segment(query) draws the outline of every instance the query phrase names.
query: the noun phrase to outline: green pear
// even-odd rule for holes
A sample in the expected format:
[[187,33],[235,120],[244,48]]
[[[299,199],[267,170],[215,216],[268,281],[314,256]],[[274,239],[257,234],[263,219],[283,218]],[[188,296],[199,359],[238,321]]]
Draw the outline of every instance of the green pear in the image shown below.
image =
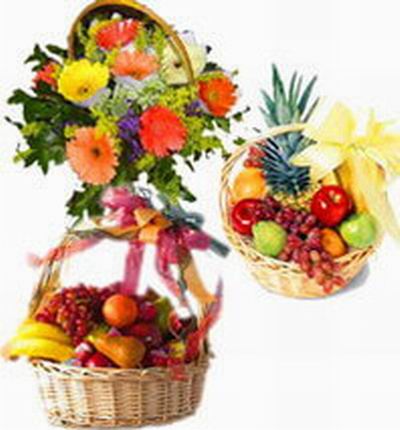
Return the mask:
[[378,237],[378,228],[376,220],[372,216],[367,213],[360,213],[362,214],[357,214],[350,217],[340,225],[339,230],[344,240],[352,247],[358,249],[363,249],[367,248],[375,243]]
[[254,245],[257,251],[261,253],[262,255],[274,258],[278,257],[285,247],[287,240],[287,232],[278,224],[274,222],[270,221],[263,221],[256,224],[253,228]]

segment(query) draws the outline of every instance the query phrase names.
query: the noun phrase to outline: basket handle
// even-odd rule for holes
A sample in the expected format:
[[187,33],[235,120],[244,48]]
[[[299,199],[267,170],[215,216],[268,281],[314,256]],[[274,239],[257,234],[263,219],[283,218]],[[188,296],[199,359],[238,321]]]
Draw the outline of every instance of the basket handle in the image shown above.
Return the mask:
[[[74,233],[74,231],[70,231],[63,238],[58,247],[55,248],[44,261],[41,276],[33,291],[29,306],[29,317],[33,317],[38,311],[47,295],[55,292],[62,286],[60,278],[63,265],[65,260],[64,257],[68,252],[67,250],[70,244],[77,240],[77,237]],[[194,280],[194,282],[202,284],[201,276],[194,263],[192,254],[190,253],[190,275]],[[206,313],[209,305],[198,300],[199,305],[200,317]]]
[[[29,317],[33,317],[38,310],[45,296],[50,293],[55,292],[60,285],[60,280],[62,264],[62,260],[53,260],[44,265],[40,278],[33,291],[31,299],[29,305]],[[59,245],[57,249],[61,249],[69,244],[73,239],[73,235],[67,233],[63,238]]]
[[166,34],[170,39],[171,46],[179,57],[183,66],[189,82],[193,84],[195,81],[195,77],[193,67],[187,50],[183,42],[175,30],[162,18],[148,7],[141,4],[134,0],[95,0],[92,4],[88,5],[81,13],[75,21],[70,32],[68,39],[68,52],[70,58],[75,58],[75,39],[78,26],[88,15],[99,9],[121,6],[119,7],[130,9],[144,14],[156,23]]
[[249,141],[235,150],[223,167],[221,177],[221,181],[219,201],[221,214],[225,225],[230,224],[229,220],[230,192],[230,179],[234,168],[237,163],[247,152],[250,148],[267,139],[276,137],[280,135],[287,134],[293,132],[300,132],[304,130],[306,124],[292,124],[271,128],[265,135]]

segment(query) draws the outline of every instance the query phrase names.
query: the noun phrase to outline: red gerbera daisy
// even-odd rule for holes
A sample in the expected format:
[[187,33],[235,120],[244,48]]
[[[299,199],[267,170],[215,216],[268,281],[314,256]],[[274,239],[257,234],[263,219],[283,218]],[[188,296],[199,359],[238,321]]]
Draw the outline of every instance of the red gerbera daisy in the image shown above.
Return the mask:
[[200,98],[212,115],[219,117],[223,117],[227,115],[235,104],[237,100],[236,88],[229,78],[225,77],[220,77],[199,83],[199,94]]
[[49,62],[51,63],[46,64],[42,69],[38,71],[33,80],[35,87],[41,82],[43,82],[47,84],[53,88],[53,89],[57,88],[57,80],[55,75],[58,65],[58,64],[54,62]]
[[132,42],[137,36],[140,26],[141,25],[139,21],[132,19],[127,19],[120,21],[114,21],[101,28],[96,35],[96,42],[98,46],[106,50],[111,50],[115,48],[120,48],[125,46]]
[[143,113],[140,120],[140,137],[143,148],[147,151],[159,157],[167,157],[171,152],[180,151],[185,145],[187,137],[187,130],[181,119],[173,112],[167,108],[160,106],[154,106]]

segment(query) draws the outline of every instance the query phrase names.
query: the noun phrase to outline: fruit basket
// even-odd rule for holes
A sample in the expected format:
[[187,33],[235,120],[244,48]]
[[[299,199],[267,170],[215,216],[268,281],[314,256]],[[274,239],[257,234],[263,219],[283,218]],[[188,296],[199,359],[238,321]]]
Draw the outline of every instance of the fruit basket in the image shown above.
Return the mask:
[[387,194],[389,182],[399,175],[398,156],[400,137],[391,129],[392,123],[378,121],[374,112],[356,113],[341,103],[330,103],[326,98],[310,103],[315,78],[302,90],[302,78],[295,72],[287,89],[275,65],[273,71],[273,96],[264,91],[265,108],[261,109],[270,129],[263,137],[247,143],[235,151],[223,167],[220,200],[222,218],[227,237],[237,251],[243,256],[256,280],[270,291],[295,298],[319,298],[334,294],[346,287],[361,271],[378,246],[385,230],[398,240],[400,228]]
[[[43,272],[31,302],[29,316],[3,351],[6,358],[29,357],[38,379],[41,394],[49,421],[53,424],[68,427],[139,427],[148,425],[169,423],[194,414],[200,404],[211,354],[208,342],[209,332],[219,317],[222,303],[222,285],[220,281],[215,296],[206,290],[191,252],[213,250],[225,256],[227,249],[200,230],[200,218],[175,207],[166,207],[162,210],[155,209],[147,198],[132,194],[126,187],[108,190],[102,202],[107,209],[107,218],[95,219],[90,226],[69,231],[60,245],[43,258],[32,257],[32,264],[43,266]],[[123,279],[103,288],[81,283],[72,287],[65,285],[65,264],[71,260],[81,261],[92,248],[97,248],[100,243],[128,245]],[[145,249],[149,245],[155,246],[155,271],[160,283],[140,291],[140,279]],[[166,295],[160,295],[157,291],[165,289]]]
[[245,258],[248,268],[258,282],[270,291],[290,297],[305,298],[317,298],[336,293],[356,277],[376,250],[374,245],[361,250],[354,250],[335,260],[335,264],[340,265],[340,276],[344,279],[329,291],[323,288],[315,278],[309,277],[298,264],[267,257],[256,250],[253,245],[252,239],[237,232],[232,226],[231,217],[233,199],[231,181],[235,165],[244,158],[250,149],[263,144],[267,139],[304,129],[304,125],[293,125],[273,129],[264,137],[248,143],[237,150],[224,166],[222,177],[222,185],[220,199],[221,210],[224,227],[227,237],[236,250]]

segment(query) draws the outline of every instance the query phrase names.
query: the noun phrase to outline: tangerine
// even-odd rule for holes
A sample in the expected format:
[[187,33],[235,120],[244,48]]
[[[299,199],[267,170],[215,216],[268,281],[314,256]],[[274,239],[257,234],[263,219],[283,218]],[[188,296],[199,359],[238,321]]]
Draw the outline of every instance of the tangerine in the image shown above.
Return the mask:
[[137,318],[139,313],[139,309],[137,303],[131,298],[127,296],[121,294],[117,294],[112,296],[105,302],[102,310],[105,321],[111,326],[117,328],[123,328],[128,326],[134,323]]
[[348,248],[341,236],[333,229],[326,228],[322,230],[322,245],[323,249],[327,252],[334,258],[339,258],[343,256],[348,252]]
[[261,170],[257,168],[246,168],[238,174],[234,182],[233,187],[233,196],[234,202],[236,202],[247,199],[262,199],[266,196],[267,192],[267,187],[265,178]]

